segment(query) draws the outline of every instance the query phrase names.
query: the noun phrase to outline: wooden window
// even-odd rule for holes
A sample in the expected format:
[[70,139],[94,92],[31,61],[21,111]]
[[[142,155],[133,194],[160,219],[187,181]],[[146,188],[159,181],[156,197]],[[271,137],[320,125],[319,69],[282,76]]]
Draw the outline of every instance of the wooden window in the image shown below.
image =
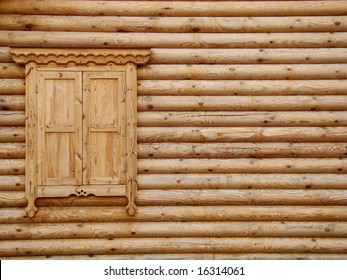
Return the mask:
[[103,196],[126,196],[128,200],[127,211],[132,215],[136,209],[137,143],[136,134],[137,120],[137,97],[136,64],[145,63],[149,58],[150,51],[144,50],[57,50],[43,49],[12,49],[12,55],[15,61],[26,65],[26,194],[28,201],[27,212],[29,216],[33,216],[37,210],[35,203],[36,197],[67,197],[71,195],[84,196],[90,195]]

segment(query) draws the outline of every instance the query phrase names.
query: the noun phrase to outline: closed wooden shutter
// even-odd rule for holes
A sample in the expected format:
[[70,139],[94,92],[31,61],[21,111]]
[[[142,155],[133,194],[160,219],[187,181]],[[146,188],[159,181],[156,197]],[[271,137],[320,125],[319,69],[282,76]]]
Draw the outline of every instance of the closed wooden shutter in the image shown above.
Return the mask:
[[78,185],[82,184],[82,94],[82,75],[78,72],[39,72],[38,95],[38,146],[38,184],[47,186],[58,185]]

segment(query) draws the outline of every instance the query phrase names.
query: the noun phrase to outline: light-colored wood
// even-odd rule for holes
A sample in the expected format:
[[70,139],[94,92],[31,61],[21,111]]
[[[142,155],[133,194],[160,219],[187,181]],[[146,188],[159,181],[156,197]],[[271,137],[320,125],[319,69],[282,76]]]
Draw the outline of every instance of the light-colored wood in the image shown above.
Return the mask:
[[83,105],[84,114],[83,125],[83,129],[84,133],[83,138],[84,147],[83,152],[83,184],[125,184],[124,172],[125,158],[124,142],[125,140],[125,123],[123,120],[125,113],[125,91],[124,87],[125,81],[125,72],[109,72],[105,73],[91,72],[84,72],[83,80],[84,84]]
[[[68,72],[43,72],[39,72],[38,77],[39,81],[38,92],[38,105],[37,109],[39,113],[39,133],[37,146],[40,152],[38,156],[39,167],[38,165],[38,185],[82,185],[82,176],[81,172],[82,166],[82,98],[82,76],[80,73]],[[63,186],[60,191],[64,192]],[[53,130],[46,130],[50,128]],[[58,128],[58,130],[53,129]]]
[[[119,253],[219,253],[230,253],[234,252],[241,253],[347,253],[347,242],[346,238],[242,238],[160,238],[155,239],[145,238],[121,238],[113,240],[101,239],[70,239],[32,240],[0,241],[1,249],[0,256],[39,255],[72,254],[111,254],[116,251]],[[13,248],[19,248],[14,251]]]
[[25,160],[23,159],[0,159],[0,175],[24,175],[25,173]]
[[262,111],[276,111],[323,110],[330,110],[334,111],[347,109],[347,96],[341,95],[316,95],[306,96],[302,95],[292,96],[210,96],[179,96],[175,95],[167,96],[155,96],[147,95],[138,97],[138,110],[143,111],[149,110],[154,111],[210,111],[245,111],[249,110]]
[[145,142],[151,143],[162,142],[194,142],[198,143],[205,142],[328,142],[343,142],[347,141],[347,127],[138,127],[138,142],[142,143]]
[[287,33],[228,33],[224,34],[196,33],[161,33],[159,37],[156,33],[117,33],[99,32],[95,33],[77,32],[66,32],[24,31],[0,31],[0,44],[12,47],[36,47],[39,45],[44,48],[155,48],[224,48],[323,48],[328,48],[333,47],[342,48],[347,47],[347,32],[339,32],[335,33],[323,32],[318,35],[314,32],[310,33],[290,33],[290,40]]
[[24,142],[25,140],[25,128],[23,127],[0,127],[0,143],[15,142]]
[[115,15],[120,16],[211,16],[270,16],[315,15],[345,15],[347,11],[347,4],[343,1],[309,1],[301,3],[297,1],[291,1],[285,2],[277,1],[263,2],[259,1],[250,3],[246,2],[238,2],[222,1],[217,5],[212,1],[207,2],[181,1],[174,2],[172,1],[139,1],[133,2],[129,1],[104,1],[102,5],[92,1],[70,1],[66,0],[60,1],[49,0],[43,3],[32,0],[23,2],[18,0],[3,0],[4,5],[1,6],[0,13],[37,14],[60,15],[74,15],[111,16]]
[[25,256],[1,257],[2,260],[78,260],[129,260],[203,260],[326,260],[344,260],[347,258],[347,254],[337,254],[333,253],[327,254],[313,253],[315,254],[307,253],[253,253],[209,253],[191,254],[187,253],[171,254],[135,254],[97,255],[93,254],[85,255],[67,255]]
[[207,111],[199,112],[190,111],[182,112],[170,111],[168,112],[140,112],[138,115],[138,122],[139,126],[164,127],[218,127],[253,126],[257,127],[262,126],[311,126],[317,126],[321,127],[328,126],[347,126],[347,115],[344,111],[332,112],[328,111],[318,112],[238,112],[231,111],[223,112],[211,112]]
[[25,93],[25,80],[21,79],[0,79],[0,94],[9,95],[24,95]]
[[244,158],[240,159],[138,159],[138,172],[141,174],[190,173],[266,173],[329,173],[342,174],[347,173],[347,159],[327,159],[311,158],[299,159],[301,158],[289,159],[276,158],[274,159],[247,159]]
[[65,185],[64,186],[60,185],[54,186],[38,186],[37,191],[37,197],[69,197],[70,195],[81,196],[87,196],[91,195],[100,196],[125,196],[126,194],[125,189],[125,185],[114,185],[108,184],[106,185],[77,185],[79,186],[73,185],[69,186]]
[[13,60],[11,56],[10,49],[9,47],[0,47],[0,62],[13,62]]
[[0,207],[22,207],[24,212],[24,208],[27,204],[27,200],[25,197],[25,193],[22,191],[1,191],[0,194]]
[[68,16],[62,15],[58,16],[46,15],[22,15],[9,14],[0,16],[0,25],[2,30],[20,30],[43,31],[56,31],[109,32],[176,32],[180,33],[199,32],[209,33],[246,32],[336,32],[347,31],[347,20],[345,16],[295,17],[231,17],[227,18],[223,17],[207,17],[202,14],[203,17],[145,17],[89,16]]
[[163,189],[347,189],[347,175],[337,174],[227,174],[138,174],[138,190],[150,190],[154,189],[158,190]]
[[21,111],[0,111],[0,125],[3,126],[24,126],[25,124],[25,112]]
[[194,64],[190,65],[184,64],[183,65],[179,64],[161,65],[152,64],[140,68],[138,72],[138,78],[145,80],[179,80],[183,79],[202,80],[286,80],[300,80],[315,79],[319,80],[324,79],[345,79],[347,76],[346,64],[303,64],[255,65],[239,65],[235,64],[229,65],[220,64],[208,65],[200,65]]
[[149,50],[136,49],[116,50],[85,49],[60,49],[58,50],[54,49],[32,48],[12,48],[11,51],[12,57],[15,62],[19,64],[26,64],[31,61],[34,61],[39,64],[71,65],[111,65],[124,64],[130,61],[139,64],[143,64],[148,61],[150,54]]
[[[308,49],[310,48],[300,49],[291,48],[285,49],[246,49],[248,48],[240,49],[187,49],[183,48],[179,49],[170,49],[152,48],[149,63],[160,64],[185,64],[189,63],[194,64],[200,64],[204,63],[213,64],[245,64],[280,63],[302,63],[306,64],[315,63],[347,63],[347,50],[344,48],[320,48]],[[282,16],[281,20],[286,20]]]
[[0,176],[0,191],[24,191],[25,189],[25,176],[23,175],[3,175],[5,176]]
[[137,195],[137,124],[137,80],[137,69],[135,63],[127,63],[126,67],[126,131],[127,131],[125,147],[126,147],[126,173],[127,195],[128,201],[127,210],[130,215],[134,215],[136,208],[135,200]]
[[0,78],[8,78],[13,79],[20,78],[24,78],[25,76],[23,67],[15,64],[16,63],[0,63]]
[[202,190],[198,189],[194,190],[138,190],[137,204],[143,206],[183,205],[208,205],[212,206],[221,205],[248,205],[250,209],[252,205],[333,205],[347,205],[347,190],[293,190],[271,189],[267,190],[263,189],[245,190],[230,189]]
[[25,97],[21,95],[1,95],[0,98],[0,110],[7,110],[16,111],[25,110]]
[[302,206],[289,205],[285,206],[276,205],[268,206],[252,205],[252,208],[248,205],[227,205],[201,206],[197,205],[191,206],[139,206],[133,217],[129,216],[123,207],[114,205],[94,207],[60,207],[57,212],[55,205],[42,206],[33,218],[27,217],[23,208],[4,208],[0,209],[0,222],[4,224],[21,223],[65,223],[74,222],[78,223],[93,222],[110,222],[133,221],[167,222],[180,221],[190,222],[195,221],[289,221],[325,221],[338,222],[347,221],[347,211],[346,206]]
[[207,81],[208,80],[190,81],[186,80],[182,81],[177,80],[167,81],[161,80],[157,81],[153,80],[139,80],[138,85],[138,95],[214,95],[255,95],[338,95],[345,95],[347,91],[347,80],[302,80],[264,81],[260,80],[230,81],[223,80]]
[[134,237],[138,238],[179,237],[319,237],[347,237],[347,222],[334,223],[328,222],[194,222],[190,223],[182,222],[119,222],[117,223],[72,223],[52,224],[48,223],[40,224],[31,223],[25,224],[0,225],[0,240],[46,239],[65,238],[69,239],[86,238],[125,238]]
[[347,149],[347,145],[344,143],[280,143],[272,142],[270,143],[155,143],[147,144],[143,143],[138,145],[138,158],[247,158],[251,157],[260,158],[273,158],[300,157],[333,158],[340,157],[338,158],[346,157]]
[[0,143],[0,157],[1,159],[20,158],[25,158],[25,144],[23,143]]

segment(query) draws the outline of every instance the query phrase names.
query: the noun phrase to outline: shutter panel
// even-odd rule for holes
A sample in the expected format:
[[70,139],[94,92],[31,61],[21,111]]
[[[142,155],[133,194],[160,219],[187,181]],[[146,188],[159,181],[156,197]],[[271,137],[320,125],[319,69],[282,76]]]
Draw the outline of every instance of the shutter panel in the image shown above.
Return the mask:
[[39,117],[38,136],[38,156],[39,160],[38,167],[38,173],[39,185],[47,186],[60,185],[80,185],[82,182],[82,120],[82,78],[81,73],[71,72],[39,72],[38,97],[38,113]]
[[125,170],[125,115],[125,72],[83,72],[83,83],[84,90],[83,97],[83,147],[83,184],[89,185],[102,184],[125,184],[125,178],[124,174]]

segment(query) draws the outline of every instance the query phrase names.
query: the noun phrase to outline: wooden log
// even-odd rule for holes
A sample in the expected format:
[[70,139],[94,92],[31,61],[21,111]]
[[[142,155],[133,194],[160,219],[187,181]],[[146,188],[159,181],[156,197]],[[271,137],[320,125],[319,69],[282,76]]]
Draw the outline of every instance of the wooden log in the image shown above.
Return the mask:
[[220,34],[202,33],[163,33],[159,36],[155,33],[121,33],[99,32],[92,33],[80,32],[13,31],[0,31],[0,44],[12,47],[30,47],[75,48],[151,48],[155,47],[160,48],[290,48],[329,48],[333,47],[342,48],[347,47],[347,32],[329,33],[291,33],[289,41],[288,37],[288,33],[224,33]]
[[0,95],[0,110],[22,111],[26,110],[25,109],[25,97],[21,95]]
[[25,128],[23,127],[0,127],[0,143],[13,142],[24,142],[25,140]]
[[311,49],[297,49],[293,48],[283,49],[205,49],[170,49],[152,48],[149,63],[156,64],[204,64],[260,64],[265,63],[274,64],[278,63],[289,64],[300,63],[304,64],[317,63],[347,63],[347,50],[343,48],[321,49],[317,48]]
[[306,174],[302,175],[298,174],[138,174],[138,189],[141,190],[166,189],[347,189],[347,175],[327,174]]
[[142,143],[169,142],[194,142],[198,143],[207,142],[328,142],[343,142],[347,141],[347,128],[343,127],[332,127],[328,128],[318,127],[246,127],[218,127],[216,128],[208,127],[138,127],[138,142]]
[[23,143],[0,143],[0,159],[20,158],[25,158],[25,144]]
[[3,126],[24,126],[25,124],[25,112],[23,111],[0,111],[0,125]]
[[0,79],[0,94],[9,95],[24,95],[25,93],[25,80],[23,79]]
[[281,16],[306,15],[310,16],[317,15],[345,15],[347,12],[347,4],[342,1],[334,1],[330,2],[326,1],[306,1],[302,3],[295,1],[281,2],[277,1],[265,2],[254,2],[250,3],[244,2],[231,2],[225,1],[219,2],[217,6],[213,1],[207,2],[180,1],[176,2],[168,1],[155,1],[151,2],[137,1],[131,2],[125,1],[106,1],[101,4],[90,1],[72,1],[65,0],[57,2],[58,1],[49,0],[44,3],[38,2],[34,0],[25,1],[11,0],[3,0],[3,4],[0,9],[0,13],[9,14],[38,14],[63,15],[118,16],[210,16],[221,16],[225,17],[230,16]]
[[0,194],[0,207],[22,207],[26,206],[27,202],[23,191],[1,191]]
[[8,47],[0,47],[0,62],[13,62],[13,60],[10,52],[10,48]]
[[[320,95],[306,96],[226,96],[178,96],[174,95],[168,96],[153,96],[147,95],[138,97],[138,110],[143,111],[209,111],[248,111],[260,110],[275,111],[325,110],[347,110],[347,96],[341,95],[328,96],[328,95],[318,96]],[[5,99],[8,108],[12,108],[15,102],[19,103],[22,101],[17,99],[14,101]],[[2,97],[0,97],[0,109],[2,102],[1,104]]]
[[[316,112],[238,112],[231,111],[223,112],[208,111],[196,112],[192,111],[180,112],[173,111],[169,112],[142,112],[138,113],[138,125],[144,127],[202,127],[229,127],[242,126],[240,127],[253,126],[257,127],[262,126],[279,126],[277,127],[287,126],[347,126],[347,115],[344,111],[332,112],[330,111]],[[7,125],[11,124],[16,120],[13,120],[6,122],[0,118],[0,124]],[[19,119],[15,124],[22,124]]]
[[345,16],[315,17],[235,17],[228,18],[224,17],[143,17],[92,16],[68,16],[62,15],[58,16],[46,15],[22,15],[0,15],[0,26],[2,30],[20,30],[43,31],[61,31],[104,32],[170,32],[185,33],[196,32],[215,33],[238,32],[334,32],[340,32],[347,31],[347,20]]
[[344,260],[347,258],[347,254],[319,254],[303,253],[299,254],[291,253],[254,253],[256,254],[248,253],[219,253],[181,254],[135,254],[101,255],[90,254],[88,255],[55,255],[37,256],[1,257],[2,260],[78,260],[129,260],[326,260]]
[[14,176],[8,175],[4,175],[6,176],[0,176],[0,191],[24,191],[25,187],[25,176],[23,175],[12,175]]
[[24,175],[25,173],[25,160],[23,159],[1,159],[0,162],[0,175]]
[[117,223],[72,223],[52,224],[48,223],[34,224],[30,223],[24,224],[4,224],[0,225],[0,240],[50,239],[67,239],[90,238],[134,238],[187,237],[319,237],[347,237],[347,222],[251,222],[194,222],[190,223],[182,222],[119,222]]
[[347,190],[293,190],[271,189],[267,190],[263,189],[249,190],[224,189],[208,190],[178,190],[144,190],[138,191],[137,204],[143,206],[184,205],[209,205],[213,206],[218,205],[347,205]]
[[284,206],[279,205],[273,206],[247,205],[229,206],[185,206],[139,206],[137,210],[133,216],[129,216],[123,206],[112,206],[84,207],[60,207],[58,212],[56,207],[41,207],[34,217],[27,217],[26,213],[24,208],[0,208],[0,223],[6,224],[19,223],[63,223],[74,222],[78,223],[93,222],[109,222],[142,221],[163,222],[184,221],[186,222],[199,221],[281,221],[333,221],[338,222],[347,221],[347,208],[344,206],[294,206],[296,205]]
[[273,143],[155,143],[147,144],[143,143],[138,146],[138,158],[273,158],[298,157],[305,158],[309,157],[322,158],[342,158],[347,156],[347,145],[344,143],[277,143],[271,142]]
[[278,158],[272,159],[247,159],[244,158],[240,159],[140,159],[138,162],[138,172],[141,174],[158,174],[193,173],[262,173],[266,174],[277,173],[329,173],[342,174],[347,173],[347,159],[327,159],[311,158],[299,159],[301,158],[289,159]]
[[191,81],[187,80],[183,81],[174,80],[170,81],[158,80],[140,80],[138,83],[138,94],[143,95],[219,95],[276,95],[345,95],[347,91],[347,80],[307,80],[303,81],[299,80],[267,81],[249,81],[222,81],[218,80],[214,81]]
[[24,67],[18,65],[14,63],[0,63],[0,78],[7,78],[14,79],[21,78],[25,78]]
[[103,239],[70,239],[30,240],[0,241],[1,250],[0,256],[40,255],[95,254],[134,253],[234,253],[334,253],[347,253],[347,238],[239,238],[158,238],[154,239],[148,238],[118,238],[113,240]]
[[270,65],[266,64],[262,65],[243,65],[229,64],[204,65],[194,64],[190,65],[172,64],[164,64],[160,65],[154,64],[149,64],[138,69],[138,78],[144,80],[180,80],[184,79],[193,80],[283,80],[332,79],[343,79],[347,78],[346,64],[288,64]]

